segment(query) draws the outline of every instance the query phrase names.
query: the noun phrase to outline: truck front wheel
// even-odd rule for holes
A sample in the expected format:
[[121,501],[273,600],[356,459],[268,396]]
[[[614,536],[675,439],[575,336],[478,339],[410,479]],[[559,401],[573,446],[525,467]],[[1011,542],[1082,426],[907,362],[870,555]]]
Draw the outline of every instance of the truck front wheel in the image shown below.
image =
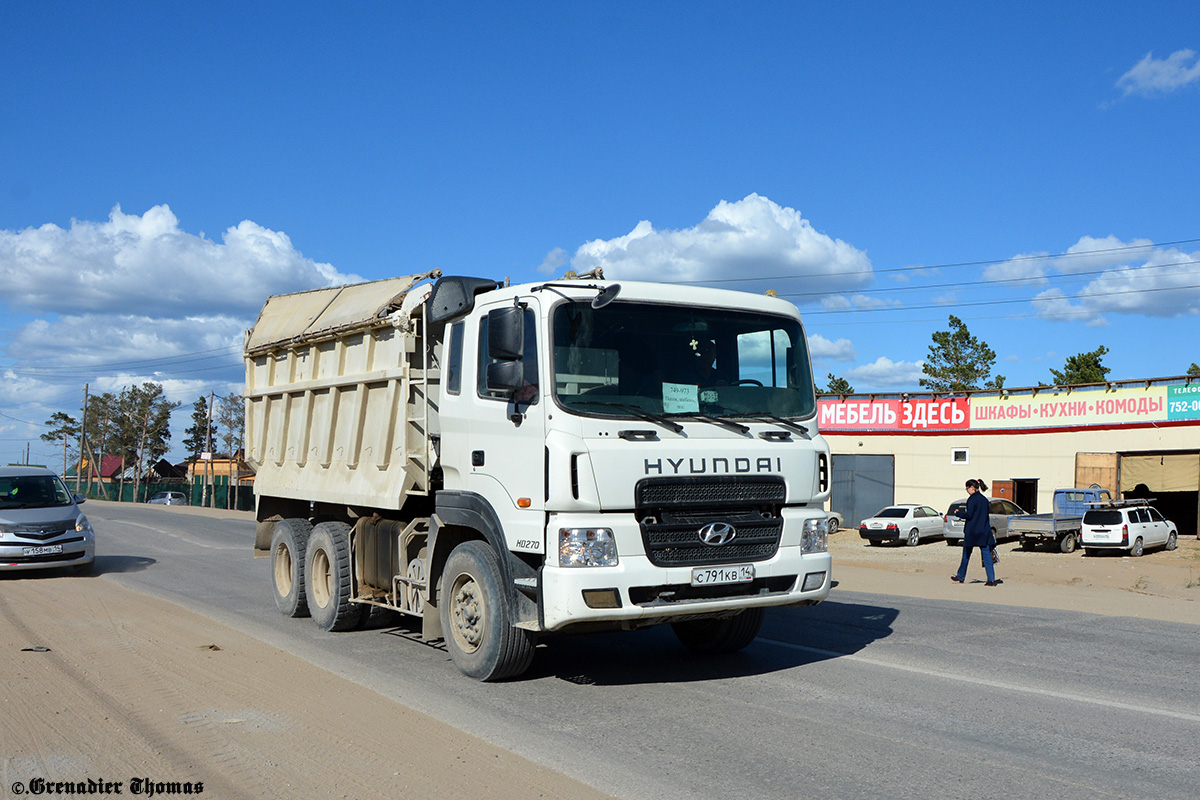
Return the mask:
[[765,612],[763,608],[748,609],[728,618],[706,619],[673,623],[672,627],[677,637],[688,649],[698,653],[712,654],[719,653],[731,653],[742,649],[756,638],[763,622]]
[[1076,548],[1076,535],[1074,532],[1070,532],[1063,535],[1059,541],[1059,547],[1062,553],[1068,554],[1073,552]]
[[527,670],[533,658],[535,642],[530,632],[513,627],[513,615],[503,582],[497,553],[482,541],[469,541],[456,546],[447,560],[441,578],[439,597],[439,611],[447,649],[456,667],[466,675],[484,681],[494,681],[518,676]]
[[343,522],[327,521],[315,526],[309,539],[305,560],[305,588],[308,607],[313,620],[321,629],[328,631],[348,630],[358,625],[365,609],[363,605],[351,602],[353,591],[350,564],[350,526]]
[[299,518],[281,519],[275,524],[270,547],[272,563],[272,581],[273,595],[279,611],[288,617],[302,617],[308,614],[304,582],[304,565],[307,544],[312,528],[308,520]]

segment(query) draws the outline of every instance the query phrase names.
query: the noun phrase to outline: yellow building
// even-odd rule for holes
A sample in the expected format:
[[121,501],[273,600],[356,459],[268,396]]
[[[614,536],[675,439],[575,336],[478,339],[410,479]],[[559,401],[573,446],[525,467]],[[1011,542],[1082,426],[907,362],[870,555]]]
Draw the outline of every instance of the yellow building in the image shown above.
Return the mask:
[[1200,378],[1178,377],[1067,387],[1037,387],[989,392],[823,395],[819,400],[819,428],[832,447],[833,490],[830,507],[843,515],[844,525],[853,527],[888,503],[923,503],[944,511],[952,502],[965,496],[964,481],[978,477],[990,484],[989,496],[1009,498],[1030,513],[1051,512],[1054,489],[1097,484],[1120,496],[1155,497],[1155,506],[1177,525],[1181,535],[1196,534],[1200,507]]

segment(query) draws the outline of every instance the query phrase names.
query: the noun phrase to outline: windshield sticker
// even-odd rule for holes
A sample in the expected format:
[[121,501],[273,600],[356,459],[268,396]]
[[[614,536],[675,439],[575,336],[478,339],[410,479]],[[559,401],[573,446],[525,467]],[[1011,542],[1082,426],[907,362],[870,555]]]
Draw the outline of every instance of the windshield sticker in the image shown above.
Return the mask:
[[663,413],[699,413],[699,405],[698,386],[694,384],[680,384],[663,382]]

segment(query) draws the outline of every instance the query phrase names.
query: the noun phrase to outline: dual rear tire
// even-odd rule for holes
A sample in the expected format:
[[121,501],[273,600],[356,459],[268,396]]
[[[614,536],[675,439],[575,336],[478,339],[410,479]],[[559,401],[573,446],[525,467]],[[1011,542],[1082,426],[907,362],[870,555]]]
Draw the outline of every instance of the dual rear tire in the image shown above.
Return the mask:
[[318,627],[327,631],[343,631],[358,627],[367,608],[364,604],[352,602],[353,590],[350,557],[350,526],[344,522],[326,521],[315,526],[309,539],[305,559],[304,583],[309,612]]
[[364,606],[349,602],[352,595],[349,542],[350,526],[342,522],[326,521],[313,526],[307,519],[290,518],[277,521],[271,538],[272,580],[273,597],[280,612],[289,617],[311,616],[318,627],[328,631],[346,630],[357,626],[363,617]]
[[307,519],[291,518],[277,521],[272,534],[270,548],[271,557],[273,598],[280,612],[289,617],[302,617],[308,615],[304,577],[306,550],[313,527]]

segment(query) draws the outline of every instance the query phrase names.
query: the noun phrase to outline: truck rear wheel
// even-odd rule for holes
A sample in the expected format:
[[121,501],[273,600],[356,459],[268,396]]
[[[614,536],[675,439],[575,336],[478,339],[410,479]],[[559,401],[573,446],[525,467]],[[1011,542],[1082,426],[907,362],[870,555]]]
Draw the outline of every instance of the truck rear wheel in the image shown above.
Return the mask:
[[456,667],[465,674],[482,681],[494,681],[517,676],[526,671],[532,662],[535,643],[530,632],[513,627],[513,615],[502,578],[498,555],[488,544],[477,540],[462,543],[451,552],[443,570],[438,601],[442,627],[447,648]]
[[1072,553],[1076,548],[1076,535],[1074,532],[1070,532],[1063,535],[1059,541],[1059,547],[1062,553]]
[[350,526],[343,522],[327,521],[315,526],[309,539],[306,553],[304,580],[309,611],[316,625],[326,631],[340,631],[357,627],[365,610],[363,605],[351,602],[353,591],[350,562]]
[[272,563],[272,585],[275,602],[280,612],[289,617],[302,617],[308,614],[304,582],[305,553],[312,527],[308,520],[299,518],[281,519],[275,524],[270,547]]
[[706,654],[731,653],[742,649],[756,639],[766,613],[763,608],[748,609],[728,618],[706,619],[673,623],[672,627],[678,639],[691,651]]

